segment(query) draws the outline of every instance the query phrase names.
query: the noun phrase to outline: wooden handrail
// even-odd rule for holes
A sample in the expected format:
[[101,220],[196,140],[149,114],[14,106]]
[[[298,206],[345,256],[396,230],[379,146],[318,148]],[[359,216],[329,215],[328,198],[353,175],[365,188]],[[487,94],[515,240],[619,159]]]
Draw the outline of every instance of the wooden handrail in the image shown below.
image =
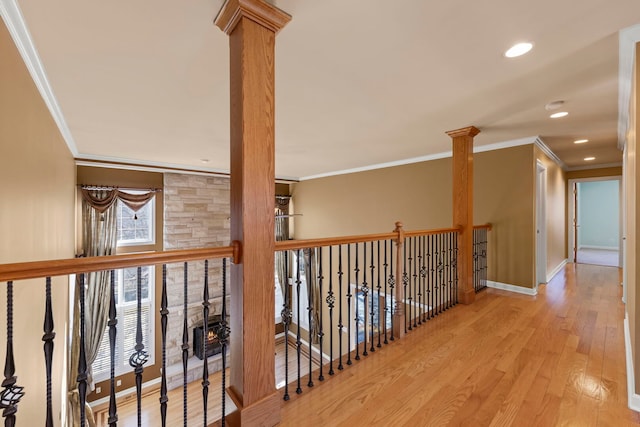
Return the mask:
[[487,224],[479,225],[474,225],[474,230],[479,229],[486,229],[489,231],[493,230],[492,229],[492,224],[490,223],[485,223]]
[[236,259],[239,252],[239,244],[235,243],[231,246],[198,249],[176,250],[158,252],[79,258],[29,262],[6,264],[0,265],[0,282],[58,276],[70,274],[119,269],[144,265],[152,265],[228,257]]
[[408,237],[427,236],[429,235],[442,234],[454,232],[459,232],[461,228],[443,228],[439,229],[421,230],[405,231],[403,236]]
[[[233,241],[231,246],[143,253],[68,259],[16,263],[0,265],[0,282],[58,276],[63,275],[135,267],[142,265],[152,265],[228,257],[233,259],[234,264],[240,262],[241,254],[241,243]],[[324,238],[281,241],[275,242],[275,251],[306,249],[307,248],[384,240],[397,240],[398,236],[397,232]],[[442,228],[438,229],[403,231],[403,237],[410,237],[423,236],[461,231],[459,228]],[[473,228],[492,230],[492,223],[477,225]]]

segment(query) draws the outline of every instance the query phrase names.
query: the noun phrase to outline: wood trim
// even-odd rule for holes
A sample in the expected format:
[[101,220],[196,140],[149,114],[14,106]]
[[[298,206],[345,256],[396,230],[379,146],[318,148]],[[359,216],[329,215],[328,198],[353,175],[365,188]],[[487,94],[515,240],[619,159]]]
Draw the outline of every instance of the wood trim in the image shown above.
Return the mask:
[[474,126],[470,126],[465,128],[457,129],[458,130],[447,131],[446,134],[452,138],[467,137],[473,137],[480,133],[480,130]]
[[215,25],[228,35],[232,33],[242,17],[250,19],[259,25],[277,34],[291,19],[291,15],[266,2],[259,0],[227,0],[220,10],[214,21]]
[[404,231],[404,237],[411,237],[426,236],[438,234],[444,234],[454,232],[460,232],[462,228],[458,227],[453,227],[449,228],[445,228],[425,230]]
[[474,230],[482,229],[486,229],[489,231],[491,231],[493,227],[491,223],[486,223],[488,224],[479,225],[475,225],[473,226]]
[[119,269],[144,265],[152,265],[230,257],[234,256],[234,247],[230,246],[221,247],[198,249],[176,250],[159,252],[117,255],[43,261],[26,262],[0,265],[0,281],[32,279],[98,271]]
[[390,233],[384,233],[365,235],[360,235],[340,237],[336,237],[312,239],[299,240],[279,241],[275,243],[275,250],[278,251],[303,249],[316,247],[331,246],[354,243],[367,242],[381,240],[391,240],[397,238],[397,233],[392,232]]

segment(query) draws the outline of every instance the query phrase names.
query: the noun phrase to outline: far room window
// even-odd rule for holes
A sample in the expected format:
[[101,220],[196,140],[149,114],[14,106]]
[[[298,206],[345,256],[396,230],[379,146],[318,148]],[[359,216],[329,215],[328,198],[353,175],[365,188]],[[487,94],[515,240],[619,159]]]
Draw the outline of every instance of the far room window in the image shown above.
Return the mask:
[[[115,352],[115,377],[133,371],[129,364],[129,357],[135,352],[137,320],[137,293],[138,267],[115,270],[115,296],[117,316],[117,330]],[[135,212],[119,200],[117,202],[117,247],[126,247],[126,253],[136,252],[138,245],[140,251],[148,249],[148,245],[155,243],[155,199],[151,199],[144,207]],[[154,305],[155,269],[152,265],[140,268],[141,294],[141,317],[143,341],[144,347],[150,357],[146,366],[154,365]],[[109,378],[110,370],[110,355],[109,328],[107,327],[103,334],[98,354],[92,366],[94,382],[99,382]]]

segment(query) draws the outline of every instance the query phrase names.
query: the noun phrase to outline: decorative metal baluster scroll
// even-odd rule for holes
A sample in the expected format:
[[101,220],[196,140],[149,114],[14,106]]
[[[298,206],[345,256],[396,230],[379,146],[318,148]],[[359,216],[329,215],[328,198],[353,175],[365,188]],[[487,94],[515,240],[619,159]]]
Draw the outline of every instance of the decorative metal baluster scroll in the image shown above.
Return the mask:
[[351,244],[347,244],[347,295],[346,293],[347,301],[347,360],[346,365],[352,365],[351,354],[351,303],[352,296],[351,289]]
[[142,416],[141,412],[142,406],[142,381],[143,367],[149,358],[149,354],[144,349],[142,330],[142,324],[141,313],[142,309],[141,305],[142,295],[142,267],[137,267],[137,319],[135,352],[129,357],[129,365],[134,369],[136,386],[137,406],[137,414],[138,426],[142,426]]
[[395,323],[394,314],[395,304],[398,304],[394,299],[394,289],[396,281],[394,277],[393,270],[394,265],[393,248],[395,244],[391,239],[390,244],[389,254],[390,264],[390,273],[389,277],[387,281],[389,286],[390,291],[391,303],[390,311],[391,325],[391,329],[390,340],[394,342],[394,329]]
[[300,271],[301,259],[301,252],[298,248],[296,259],[296,313],[297,311],[296,340],[297,362],[297,383],[296,394],[302,394],[301,381],[301,350],[302,346],[301,339],[301,325],[300,327],[301,319],[300,307],[301,287],[301,276]]
[[184,427],[187,427],[187,415],[188,411],[187,402],[187,374],[188,352],[189,348],[188,339],[187,316],[188,285],[188,263],[184,261],[183,290],[183,326],[182,347],[181,345],[182,353],[183,375],[183,423]]
[[324,381],[323,368],[323,339],[324,335],[323,328],[323,311],[321,305],[321,300],[323,293],[323,284],[324,276],[323,278],[322,259],[322,247],[318,247],[316,250],[318,251],[318,275],[319,295],[320,301],[317,303],[320,308],[319,311],[319,329],[318,333],[319,337],[319,358],[320,362],[319,373],[318,381]]
[[117,316],[115,294],[115,270],[110,270],[110,292],[109,315],[109,319],[107,324],[109,328],[109,339],[110,361],[110,390],[109,411],[108,422],[110,427],[116,427],[118,419],[117,414],[116,398],[115,367],[115,352],[117,332]]
[[167,393],[166,359],[166,338],[169,312],[168,308],[167,285],[167,267],[165,263],[162,267],[162,282],[161,305],[160,313],[161,317],[161,330],[162,360],[161,387],[159,400],[160,404],[161,419],[162,427],[166,427],[166,419],[168,398]]
[[[285,364],[285,381],[283,399],[287,402],[290,398],[288,387],[289,370],[288,365],[289,355],[288,346],[288,338],[292,315],[290,299],[291,299],[289,284],[285,283],[283,287],[285,292],[283,306],[281,313],[281,318],[283,323],[284,329]],[[285,270],[284,279],[288,281],[289,274],[288,269],[289,266],[288,261],[288,251],[284,251],[284,266]]]
[[387,251],[387,244],[391,245],[394,243],[391,241],[385,241],[384,244],[384,265],[383,263],[384,269],[384,292],[385,296],[384,311],[384,319],[383,323],[384,327],[384,343],[388,345],[387,324],[387,316],[389,312],[390,308],[389,308],[387,303],[388,299],[387,300],[388,288],[388,267],[389,267]]
[[[363,244],[363,281],[361,289],[363,296],[363,326],[364,330],[363,337],[363,351],[362,356],[368,356],[367,347],[367,341],[368,337],[367,330],[367,302],[369,295],[369,289],[366,277],[367,245],[365,241]],[[358,310],[358,318],[360,312]]]
[[374,342],[374,301],[375,297],[374,284],[374,274],[375,270],[374,261],[374,245],[373,240],[370,244],[370,284],[371,288],[370,305],[370,351],[373,352],[375,351]]
[[329,338],[330,342],[329,346],[330,346],[329,368],[328,375],[334,375],[333,362],[333,339],[334,335],[333,320],[333,312],[335,304],[335,296],[333,290],[333,246],[329,246],[329,288],[326,299],[326,302],[329,309],[329,325],[330,331]]
[[5,427],[14,427],[16,423],[17,406],[20,400],[24,395],[24,391],[23,387],[17,385],[17,376],[15,376],[15,367],[13,349],[13,281],[7,282],[7,337],[5,361],[4,375],[4,379],[2,383],[3,390],[0,394],[0,406],[3,410],[2,416],[5,418]]
[[42,339],[44,343],[43,350],[44,348],[46,375],[46,420],[45,425],[48,427],[53,427],[52,393],[52,367],[54,344],[55,332],[53,332],[54,326],[51,297],[51,278],[46,276],[45,293],[45,314],[43,327],[44,333]]
[[85,274],[81,274],[80,277],[79,289],[80,309],[80,330],[79,355],[78,374],[77,379],[78,385],[80,413],[80,423],[81,427],[85,427],[86,423],[86,416],[85,407],[86,401],[87,381],[88,377],[87,372],[87,365],[85,349]]
[[209,308],[210,304],[209,299],[209,286],[208,282],[209,268],[208,260],[204,260],[204,282],[202,306],[203,306],[203,337],[202,341],[203,351],[202,395],[203,399],[203,426],[207,426],[207,414],[209,387],[210,383],[209,381],[207,343],[208,345],[208,328]]
[[227,310],[226,306],[227,290],[226,272],[227,258],[222,258],[222,301],[221,322],[218,324],[216,332],[221,347],[222,361],[222,373],[221,396],[221,427],[225,427],[226,417],[226,396],[225,392],[226,386],[226,365],[228,345],[230,334],[229,324],[227,320]]
[[342,295],[343,289],[343,278],[342,253],[342,245],[338,245],[338,250],[338,294],[339,298],[338,317],[338,325],[337,325],[339,333],[339,357],[338,370],[343,370],[343,355],[342,348],[344,327],[343,322],[343,299]]
[[[313,336],[312,338],[313,320],[312,314],[313,308],[313,289],[312,283],[307,283],[308,323],[308,356],[309,362],[308,387],[314,387],[312,373],[313,354],[312,349]],[[308,263],[305,263],[305,274],[307,278],[313,279],[314,268],[311,266],[315,264],[313,249],[308,249],[305,254],[305,260],[308,255]]]
[[[355,356],[355,360],[360,360],[359,347],[359,323],[360,319],[359,314],[359,298],[357,297],[358,289],[357,289],[359,281],[359,258],[358,243],[355,243],[355,270],[354,268],[355,276],[356,297],[355,302],[355,348],[356,352]],[[351,283],[349,287],[351,290]]]

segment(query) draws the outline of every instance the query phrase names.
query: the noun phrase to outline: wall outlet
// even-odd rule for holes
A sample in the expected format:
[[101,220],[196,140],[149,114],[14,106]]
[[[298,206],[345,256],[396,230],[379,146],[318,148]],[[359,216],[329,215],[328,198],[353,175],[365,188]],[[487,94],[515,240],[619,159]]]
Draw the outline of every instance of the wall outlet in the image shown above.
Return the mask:
[[96,387],[96,391],[95,389],[96,394],[100,394],[102,390],[101,391],[101,387],[97,386],[99,387]]
[[122,382],[119,378],[116,382],[116,386],[121,386]]

